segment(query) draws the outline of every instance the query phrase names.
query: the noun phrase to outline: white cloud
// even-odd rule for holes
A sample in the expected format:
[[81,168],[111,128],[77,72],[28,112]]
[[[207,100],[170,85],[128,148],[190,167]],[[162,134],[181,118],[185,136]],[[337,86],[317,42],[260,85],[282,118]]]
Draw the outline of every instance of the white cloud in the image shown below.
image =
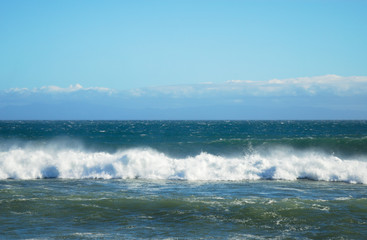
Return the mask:
[[146,92],[141,89],[133,89],[128,92],[133,96],[138,97],[139,97],[144,95],[145,93]]
[[266,81],[231,80],[226,82],[226,84],[231,85],[235,85],[239,88],[245,89],[246,88],[253,90],[253,95],[265,95],[270,93],[293,94],[300,91],[311,94],[315,94],[327,91],[328,92],[338,95],[360,94],[367,93],[367,77],[363,76],[358,76],[344,77],[336,75],[323,75],[325,76],[306,77],[283,79],[274,79]]
[[179,85],[155,87],[151,88],[146,88],[140,91],[136,90],[131,93],[135,96],[158,96],[162,95],[174,97],[194,97],[223,95],[233,94],[243,96],[292,96],[305,95],[326,94],[340,95],[338,96],[350,95],[367,94],[367,76],[358,76],[344,77],[336,75],[323,75],[325,76],[306,77],[283,79],[273,79],[265,81],[239,80],[229,80],[223,83],[217,83],[189,85]]
[[24,93],[29,92],[31,91],[27,88],[12,88],[4,92],[9,93],[22,93],[20,94]]
[[183,85],[179,86],[167,86],[150,88],[155,92],[160,93],[166,95],[172,95],[173,97],[188,96],[192,95],[193,93],[197,93],[198,91],[198,86],[194,85]]
[[49,92],[57,92],[64,93],[80,91],[92,91],[105,92],[110,93],[114,91],[115,90],[107,88],[101,87],[88,87],[86,88],[79,84],[74,84],[76,85],[70,85],[69,87],[65,88],[60,87],[56,86],[48,86],[42,87],[38,90]]
[[109,88],[99,87],[83,87],[83,86],[79,84],[74,84],[76,85],[71,85],[68,87],[64,88],[57,86],[52,85],[50,86],[42,86],[44,87],[30,89],[26,88],[13,88],[8,90],[7,92],[10,93],[18,93],[22,94],[27,93],[41,93],[39,92],[48,93],[68,93],[80,91],[93,91],[109,93],[109,94],[115,92],[115,90]]
[[45,86],[40,88],[41,91],[52,92],[63,92],[61,93],[68,92],[73,92],[85,89],[79,84],[74,84],[76,85],[71,85],[67,88],[63,88],[56,86]]

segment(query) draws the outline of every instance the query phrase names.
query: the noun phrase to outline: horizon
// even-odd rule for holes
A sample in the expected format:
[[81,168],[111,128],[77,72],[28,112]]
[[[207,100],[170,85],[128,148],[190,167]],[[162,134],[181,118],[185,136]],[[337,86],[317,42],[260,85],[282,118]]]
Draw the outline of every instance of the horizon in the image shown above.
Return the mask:
[[266,81],[250,81],[236,80],[219,83],[192,84],[163,86],[120,91],[103,87],[84,87],[80,84],[72,85],[66,88],[55,86],[46,86],[31,89],[19,88],[0,91],[0,120],[7,120],[362,120],[367,119],[367,77],[360,76],[348,77],[333,75],[327,75],[307,78],[281,79],[274,79]]

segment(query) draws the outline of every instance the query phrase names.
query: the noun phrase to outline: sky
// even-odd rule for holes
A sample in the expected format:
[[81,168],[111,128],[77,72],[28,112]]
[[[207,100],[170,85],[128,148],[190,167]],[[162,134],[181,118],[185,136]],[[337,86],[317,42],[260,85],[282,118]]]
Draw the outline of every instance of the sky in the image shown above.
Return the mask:
[[240,0],[131,1],[61,0],[52,1],[40,0],[0,0],[0,119],[330,119],[367,119],[367,0],[258,0],[254,1]]

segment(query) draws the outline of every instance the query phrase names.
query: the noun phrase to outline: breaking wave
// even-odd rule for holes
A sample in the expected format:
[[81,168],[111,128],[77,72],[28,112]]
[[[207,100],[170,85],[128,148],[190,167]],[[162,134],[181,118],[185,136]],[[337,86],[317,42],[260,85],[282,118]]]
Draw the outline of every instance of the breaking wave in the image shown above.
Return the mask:
[[215,181],[233,181],[266,179],[277,180],[286,180],[307,179],[319,181],[337,181],[367,184],[367,162],[363,159],[342,159],[338,157],[315,151],[299,151],[289,148],[278,147],[270,150],[266,153],[255,152],[236,157],[229,157],[211,154],[203,152],[194,156],[182,158],[174,158],[150,148],[136,148],[118,151],[114,153],[102,152],[92,152],[80,149],[69,148],[29,147],[14,147],[4,150],[0,150],[0,179],[24,179],[55,178],[72,179],[95,178],[109,179],[113,178],[130,179],[136,178],[151,179],[169,179]]

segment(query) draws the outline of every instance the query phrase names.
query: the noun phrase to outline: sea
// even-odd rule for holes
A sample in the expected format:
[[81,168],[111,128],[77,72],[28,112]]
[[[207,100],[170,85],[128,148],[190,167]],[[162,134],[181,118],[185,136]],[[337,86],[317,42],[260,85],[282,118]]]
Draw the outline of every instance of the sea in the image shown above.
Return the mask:
[[0,121],[0,239],[366,239],[367,233],[367,121]]

